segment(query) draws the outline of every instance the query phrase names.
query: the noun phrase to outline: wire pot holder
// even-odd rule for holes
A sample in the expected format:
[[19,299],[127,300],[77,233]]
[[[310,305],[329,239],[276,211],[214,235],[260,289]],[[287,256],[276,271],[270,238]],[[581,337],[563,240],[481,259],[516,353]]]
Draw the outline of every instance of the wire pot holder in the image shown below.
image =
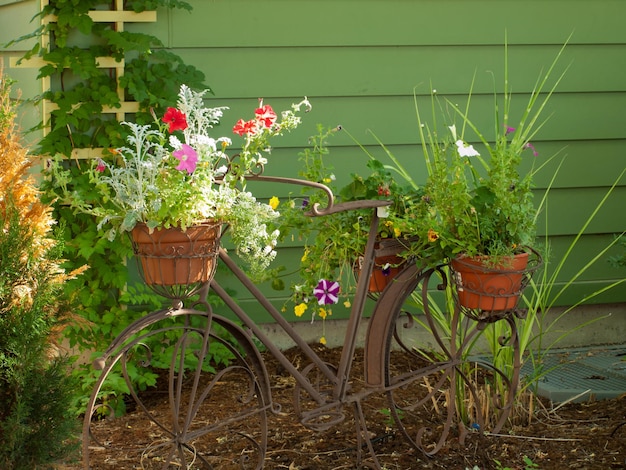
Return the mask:
[[524,290],[529,283],[534,273],[543,263],[541,256],[537,251],[527,247],[526,251],[508,260],[506,259],[494,266],[485,263],[482,259],[462,257],[452,260],[450,264],[452,279],[455,286],[453,290],[457,304],[465,314],[479,321],[493,322],[500,319],[512,312],[516,312],[519,301]]
[[188,228],[184,231],[176,227],[172,227],[168,229],[157,228],[152,231],[144,224],[138,224],[131,232],[132,247],[136,258],[139,272],[145,282],[153,291],[162,296],[171,299],[185,299],[195,294],[202,286],[213,278],[217,264],[217,257],[220,245],[222,222],[209,221]]

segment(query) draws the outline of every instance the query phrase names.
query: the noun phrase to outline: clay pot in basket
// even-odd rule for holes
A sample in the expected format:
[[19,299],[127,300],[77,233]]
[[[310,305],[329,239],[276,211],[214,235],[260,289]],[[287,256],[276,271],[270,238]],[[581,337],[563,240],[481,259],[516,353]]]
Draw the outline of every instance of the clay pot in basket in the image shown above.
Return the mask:
[[131,237],[134,253],[140,262],[140,266],[145,282],[149,285],[171,286],[176,285],[185,285],[208,282],[212,279],[217,263],[217,256],[220,244],[221,228],[221,223],[208,221],[188,228],[184,231],[176,227],[168,228],[156,228],[151,232],[145,224],[139,224],[131,231]]
[[450,264],[453,273],[458,295],[458,301],[461,306],[471,309],[478,309],[490,312],[496,312],[514,309],[525,286],[526,272],[530,253],[521,253],[512,257],[507,257],[494,266],[490,265],[485,257],[460,257],[452,260]]

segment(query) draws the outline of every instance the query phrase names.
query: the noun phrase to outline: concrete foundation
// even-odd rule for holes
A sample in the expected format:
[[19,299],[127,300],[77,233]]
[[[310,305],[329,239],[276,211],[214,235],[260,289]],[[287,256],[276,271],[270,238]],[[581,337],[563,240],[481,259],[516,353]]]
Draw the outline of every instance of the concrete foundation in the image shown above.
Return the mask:
[[[602,304],[581,306],[564,314],[565,308],[554,308],[542,317],[542,327],[543,331],[542,348],[563,348],[626,343],[626,303],[618,304]],[[317,343],[323,335],[329,348],[337,347],[343,344],[346,331],[347,320],[327,320],[324,329],[320,319],[313,322],[298,322],[294,324],[295,329],[309,343]],[[282,349],[287,349],[295,345],[276,324],[265,324],[261,326],[265,333]],[[427,331],[420,331],[412,332],[412,341],[417,347],[426,348],[432,345],[432,339]],[[358,345],[363,346],[367,328],[367,320],[363,320],[358,336]],[[538,335],[539,329],[535,328],[534,334]]]

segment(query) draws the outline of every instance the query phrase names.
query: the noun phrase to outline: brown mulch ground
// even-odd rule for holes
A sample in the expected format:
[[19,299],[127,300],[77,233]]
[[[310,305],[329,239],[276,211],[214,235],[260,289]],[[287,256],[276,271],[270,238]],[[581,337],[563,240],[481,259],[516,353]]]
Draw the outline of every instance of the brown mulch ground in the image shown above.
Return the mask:
[[[388,425],[385,397],[376,395],[364,400],[363,407],[378,459],[384,469],[472,469],[476,466],[480,469],[599,469],[626,469],[626,395],[610,400],[565,405],[557,409],[549,403],[537,402],[530,423],[509,426],[497,436],[486,436],[476,432],[470,434],[462,445],[452,434],[445,446],[432,458],[410,447],[403,438]],[[348,406],[347,419],[326,431],[316,432],[301,425],[293,415],[294,380],[272,359],[268,357],[267,364],[272,381],[273,400],[282,406],[280,414],[268,413],[268,442],[264,465],[265,469],[314,470],[347,469],[357,468],[357,444],[355,426]],[[159,447],[156,426],[141,421],[141,413],[135,410],[122,417],[95,425],[99,441],[90,447],[91,469],[121,469],[160,468],[152,450]],[[213,391],[211,402],[221,404],[210,412],[214,418],[223,412],[226,419],[233,410],[233,389],[225,386],[222,397]],[[168,414],[166,393],[163,389],[146,392],[145,402],[154,407],[159,414]],[[337,364],[340,350],[321,348],[320,353],[328,364]],[[361,351],[357,351],[353,367],[353,377],[362,377]],[[288,355],[297,366],[302,367],[300,353],[291,350]],[[228,465],[216,463],[214,468],[254,468]],[[227,447],[231,445],[217,437],[214,445]],[[158,442],[149,445],[139,444],[151,436]],[[529,412],[520,405],[521,415],[528,416]],[[79,469],[80,465],[66,465],[66,469]],[[189,468],[204,468],[196,462]]]

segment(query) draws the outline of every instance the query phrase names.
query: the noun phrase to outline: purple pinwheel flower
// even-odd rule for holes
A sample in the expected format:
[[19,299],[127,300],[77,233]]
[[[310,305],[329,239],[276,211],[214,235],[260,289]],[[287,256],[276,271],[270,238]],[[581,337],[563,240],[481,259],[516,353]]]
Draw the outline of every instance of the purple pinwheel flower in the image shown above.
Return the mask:
[[340,289],[340,284],[336,281],[332,281],[321,279],[313,292],[315,296],[318,300],[318,304],[321,305],[335,304],[339,301],[338,296]]

